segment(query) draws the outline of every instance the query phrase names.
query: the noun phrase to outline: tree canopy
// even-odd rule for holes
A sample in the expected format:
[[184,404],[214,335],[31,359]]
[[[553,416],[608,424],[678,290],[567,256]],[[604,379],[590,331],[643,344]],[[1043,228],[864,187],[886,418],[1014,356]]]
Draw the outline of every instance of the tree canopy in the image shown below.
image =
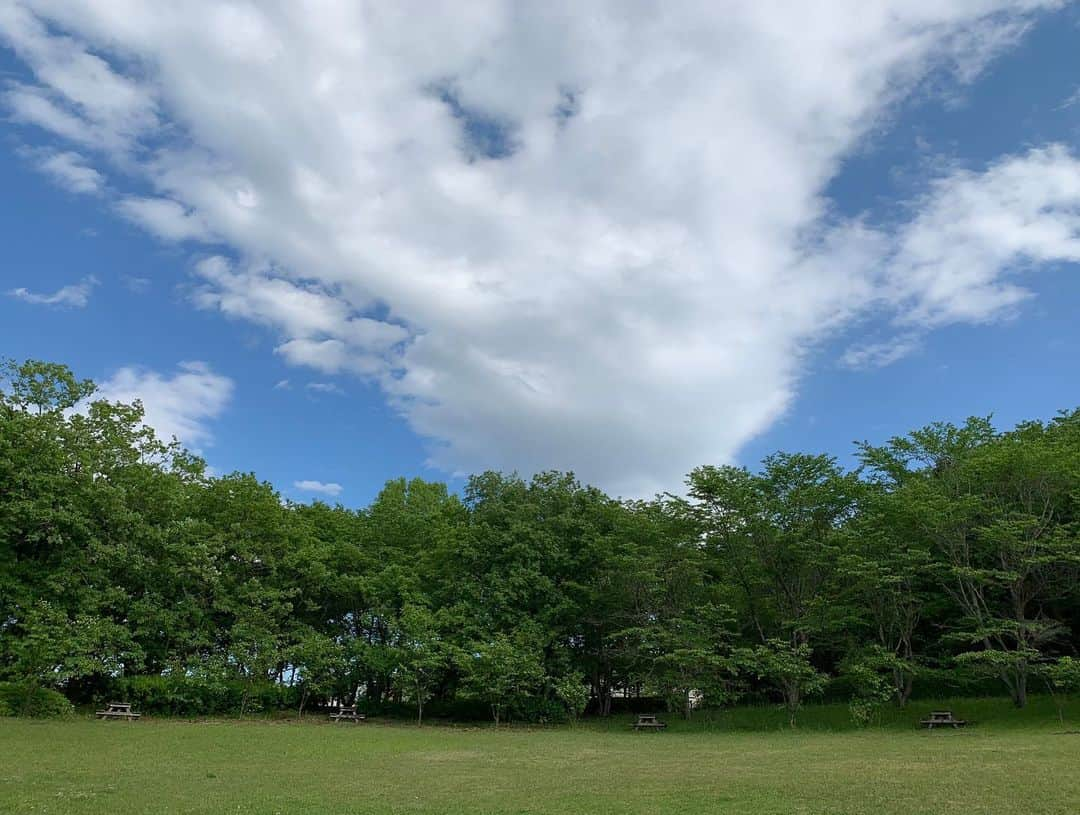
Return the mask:
[[32,361],[4,364],[0,389],[0,678],[23,684],[29,697],[40,687],[55,687],[77,700],[142,687],[147,702],[205,707],[231,693],[240,712],[260,706],[355,701],[372,709],[409,708],[420,720],[435,705],[448,716],[487,712],[494,719],[575,717],[585,710],[602,715],[644,696],[689,714],[695,704],[770,699],[787,706],[793,722],[805,697],[825,693],[905,702],[922,687],[955,690],[993,682],[1022,706],[1034,681],[1054,692],[1073,685],[1080,627],[1080,410],[999,432],[987,419],[932,425],[879,445],[858,445],[859,467],[849,472],[827,455],[777,453],[755,469],[704,465],[689,473],[685,495],[619,501],[565,473],[474,475],[458,496],[440,482],[391,480],[367,508],[291,503],[252,474],[209,475],[202,460],[144,427],[142,407],[94,399],[94,386],[62,366]]

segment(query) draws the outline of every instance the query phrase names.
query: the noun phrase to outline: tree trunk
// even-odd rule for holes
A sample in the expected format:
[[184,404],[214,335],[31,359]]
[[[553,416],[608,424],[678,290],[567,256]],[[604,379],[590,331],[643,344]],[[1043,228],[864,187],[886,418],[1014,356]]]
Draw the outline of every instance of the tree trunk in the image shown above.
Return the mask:
[[904,670],[900,668],[894,668],[893,673],[894,680],[893,687],[894,697],[896,701],[897,707],[901,709],[905,708],[913,689],[913,674],[909,671]]
[[1027,667],[1026,663],[1022,663],[1017,666],[1015,678],[1014,695],[1013,701],[1016,707],[1021,709],[1025,707],[1027,702]]
[[611,678],[603,668],[597,668],[594,672],[592,681],[593,691],[597,701],[597,713],[602,717],[606,717],[610,715],[612,703],[612,687]]
[[298,712],[298,718],[302,718],[303,712],[308,697],[309,689],[305,686],[301,694],[300,702]]
[[1027,665],[1026,661],[1021,660],[1014,663],[1013,667],[1003,667],[1000,671],[1000,677],[1008,689],[1011,698],[1015,707],[1022,709],[1027,705]]
[[787,709],[789,717],[789,724],[792,729],[796,728],[796,718],[801,699],[800,689],[797,683],[787,684],[784,690],[785,705]]

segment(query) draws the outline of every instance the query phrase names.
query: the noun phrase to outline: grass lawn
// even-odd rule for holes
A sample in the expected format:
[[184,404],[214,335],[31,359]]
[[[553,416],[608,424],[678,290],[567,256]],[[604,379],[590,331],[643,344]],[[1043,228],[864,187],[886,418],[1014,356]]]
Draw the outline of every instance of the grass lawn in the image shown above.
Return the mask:
[[[808,708],[798,732],[780,728],[781,717],[771,709],[725,711],[709,722],[676,723],[665,733],[631,733],[626,719],[571,728],[414,727],[398,723],[330,726],[315,718],[302,722],[258,720],[194,722],[146,718],[138,722],[0,720],[0,813],[673,813],[866,813],[873,815],[928,813],[1075,814],[1080,806],[1080,724],[1061,725],[1048,701],[1036,700],[1028,711],[1016,712],[997,700],[921,704],[868,730],[845,730],[843,706]],[[944,704],[979,723],[968,730],[924,732],[911,726],[921,713]]]

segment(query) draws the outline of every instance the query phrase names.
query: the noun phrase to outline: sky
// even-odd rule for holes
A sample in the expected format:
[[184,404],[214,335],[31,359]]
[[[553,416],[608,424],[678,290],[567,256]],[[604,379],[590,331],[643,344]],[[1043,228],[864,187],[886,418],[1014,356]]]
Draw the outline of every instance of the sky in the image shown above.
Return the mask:
[[699,464],[755,464],[774,450],[826,452],[851,465],[854,440],[879,441],[935,421],[991,414],[1002,427],[1080,405],[1080,4],[1037,0],[877,0],[782,3],[638,2],[300,2],[155,4],[126,0],[0,0],[0,356],[61,361],[98,383],[103,398],[143,401],[148,423],[203,455],[216,472],[253,471],[293,499],[366,504],[388,478],[419,476],[458,485],[472,471],[566,469],[616,495],[639,497],[681,488],[685,474]]

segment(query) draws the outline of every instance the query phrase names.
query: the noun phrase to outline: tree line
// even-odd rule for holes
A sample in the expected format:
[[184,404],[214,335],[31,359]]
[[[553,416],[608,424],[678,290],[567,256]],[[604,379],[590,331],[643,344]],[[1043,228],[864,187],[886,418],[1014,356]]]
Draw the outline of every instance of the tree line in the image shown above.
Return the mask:
[[122,692],[155,709],[208,713],[225,696],[242,712],[268,706],[308,707],[352,699],[371,710],[411,709],[420,720],[428,714],[547,720],[610,712],[644,699],[689,714],[693,706],[772,700],[795,712],[816,693],[847,698],[857,718],[886,703],[905,705],[913,694],[970,689],[1005,692],[1021,707],[1033,690],[1066,693],[1080,681],[1080,410],[998,432],[986,418],[935,424],[878,445],[858,444],[858,467],[848,471],[827,455],[777,453],[757,467],[702,466],[689,473],[684,494],[631,501],[615,499],[565,473],[543,472],[530,479],[492,471],[470,477],[459,495],[430,480],[390,480],[367,508],[292,503],[251,474],[210,475],[201,459],[143,426],[141,405],[94,400],[94,386],[60,364],[6,362],[0,392],[0,675],[30,699],[39,688],[57,688],[79,702]]

